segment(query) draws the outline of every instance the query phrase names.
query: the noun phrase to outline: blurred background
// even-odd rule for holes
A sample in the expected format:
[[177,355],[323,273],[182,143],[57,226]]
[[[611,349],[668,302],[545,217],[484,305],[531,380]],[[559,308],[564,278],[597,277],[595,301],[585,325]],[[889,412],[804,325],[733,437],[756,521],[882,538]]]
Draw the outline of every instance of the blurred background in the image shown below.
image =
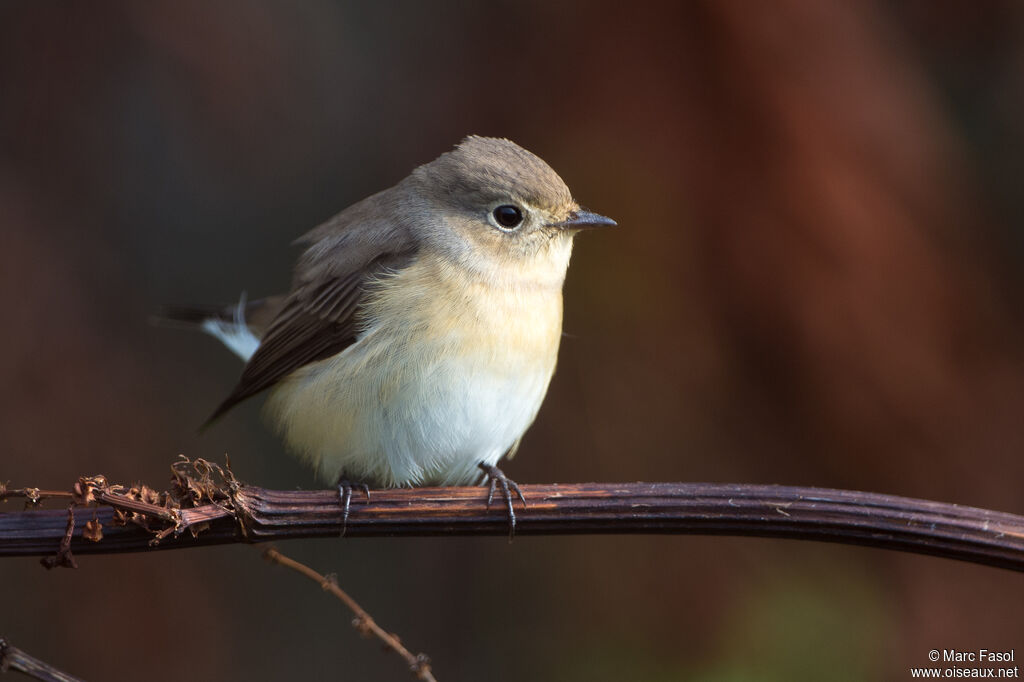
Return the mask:
[[[163,303],[224,302],[283,291],[297,252],[289,242],[347,205],[395,182],[471,133],[509,137],[550,162],[584,206],[617,219],[620,228],[579,238],[565,291],[567,336],[546,404],[507,473],[520,482],[678,480],[819,485],[900,494],[1024,513],[1024,192],[1024,5],[1017,2],[582,2],[123,2],[65,3],[7,0],[0,8],[0,289],[6,304],[0,344],[0,478],[19,486],[66,487],[84,473],[164,487],[175,456],[224,458],[247,483],[282,488],[318,486],[260,421],[260,398],[242,406],[201,437],[196,428],[231,388],[241,368],[213,339],[148,324]],[[1007,571],[870,549],[776,540],[708,537],[524,537],[517,539],[309,540],[280,547],[338,581],[410,649],[429,653],[440,680],[905,680],[932,648],[1024,650],[1024,581]],[[261,561],[251,547],[80,558],[80,569],[45,572],[33,558],[0,562],[0,631],[17,646],[86,679],[408,679],[401,662],[351,630],[349,614],[307,582]]]

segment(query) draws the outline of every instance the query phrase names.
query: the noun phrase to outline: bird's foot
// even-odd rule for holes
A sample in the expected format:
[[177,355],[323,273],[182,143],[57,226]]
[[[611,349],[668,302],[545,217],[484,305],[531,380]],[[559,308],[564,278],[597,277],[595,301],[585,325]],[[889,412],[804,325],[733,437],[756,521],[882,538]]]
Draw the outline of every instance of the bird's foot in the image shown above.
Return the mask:
[[516,522],[513,504],[514,499],[513,492],[521,500],[525,510],[527,504],[525,498],[517,483],[506,476],[502,470],[495,466],[480,462],[479,467],[485,474],[489,485],[487,504],[488,510],[492,503],[497,487],[500,486],[505,500],[509,523],[509,541],[511,542],[514,537]]
[[365,494],[367,503],[369,503],[370,497],[369,485],[362,483],[354,483],[343,477],[338,480],[337,486],[342,510],[342,527],[340,535],[344,536],[347,529],[347,522],[349,517],[351,501],[353,489],[359,489]]

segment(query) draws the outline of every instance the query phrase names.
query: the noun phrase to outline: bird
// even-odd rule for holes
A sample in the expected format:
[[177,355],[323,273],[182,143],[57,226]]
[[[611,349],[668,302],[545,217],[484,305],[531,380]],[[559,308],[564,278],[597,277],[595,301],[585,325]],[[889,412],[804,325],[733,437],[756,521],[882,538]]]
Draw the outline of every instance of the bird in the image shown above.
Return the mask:
[[581,208],[560,176],[542,159],[507,139],[471,135],[434,160],[418,167],[397,184],[353,204],[295,241],[302,248],[288,294],[223,306],[177,306],[164,309],[163,318],[196,327],[220,340],[246,363],[236,386],[212,413],[207,426],[243,400],[268,390],[264,412],[291,452],[312,467],[321,479],[338,487],[346,525],[354,487],[362,489],[369,501],[370,488],[489,484],[488,507],[500,485],[512,533],[516,530],[513,493],[527,506],[520,488],[496,464],[512,457],[538,413],[555,370],[562,331],[563,288],[575,236],[584,230],[614,226],[616,221]]

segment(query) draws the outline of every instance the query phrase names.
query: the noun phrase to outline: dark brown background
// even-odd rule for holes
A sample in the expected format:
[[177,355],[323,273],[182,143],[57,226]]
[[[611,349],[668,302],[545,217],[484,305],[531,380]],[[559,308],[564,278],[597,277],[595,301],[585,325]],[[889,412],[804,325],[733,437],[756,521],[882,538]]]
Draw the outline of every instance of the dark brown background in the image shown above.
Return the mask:
[[[255,484],[283,488],[316,484],[259,422],[259,400],[238,410],[201,438],[195,430],[236,379],[240,365],[211,339],[148,326],[147,318],[164,302],[225,301],[277,292],[289,282],[293,238],[353,201],[391,184],[471,133],[508,136],[550,161],[585,206],[618,219],[621,228],[580,238],[566,287],[566,339],[548,400],[508,474],[521,481],[703,480],[823,485],[903,494],[1024,513],[1024,391],[1023,282],[1024,5],[1014,2],[688,2],[335,3],[318,2],[4,3],[0,12],[0,286],[4,304],[0,352],[0,478],[19,485],[66,486],[83,473],[162,486],[174,456],[230,457],[239,476]],[[340,582],[413,649],[430,652],[441,680],[733,680],[906,679],[932,648],[1024,648],[1024,578],[1011,572],[867,549],[750,538],[564,538],[307,541],[282,547]],[[182,552],[82,558],[80,570],[45,573],[31,558],[0,563],[0,632],[22,648],[88,679],[326,679],[350,670],[354,679],[405,679],[400,664],[351,631],[348,614],[310,585],[265,563],[247,546]]]

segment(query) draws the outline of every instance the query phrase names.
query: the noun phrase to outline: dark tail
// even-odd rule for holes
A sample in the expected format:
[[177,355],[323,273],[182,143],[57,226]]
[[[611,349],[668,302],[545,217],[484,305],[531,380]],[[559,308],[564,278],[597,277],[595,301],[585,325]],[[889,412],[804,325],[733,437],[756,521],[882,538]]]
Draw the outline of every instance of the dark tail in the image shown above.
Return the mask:
[[256,336],[260,337],[279,310],[284,300],[284,296],[274,296],[246,302],[244,295],[239,303],[224,305],[166,305],[150,319],[155,325],[191,329],[200,328],[206,323],[213,320],[228,324],[243,320]]
[[[230,305],[166,305],[151,321],[157,325],[202,331],[218,339],[230,350],[244,359],[250,357],[259,343],[259,339],[282,305],[284,297],[273,297],[247,302],[244,295],[238,303]],[[225,401],[199,429],[201,433],[218,419],[231,404]]]

